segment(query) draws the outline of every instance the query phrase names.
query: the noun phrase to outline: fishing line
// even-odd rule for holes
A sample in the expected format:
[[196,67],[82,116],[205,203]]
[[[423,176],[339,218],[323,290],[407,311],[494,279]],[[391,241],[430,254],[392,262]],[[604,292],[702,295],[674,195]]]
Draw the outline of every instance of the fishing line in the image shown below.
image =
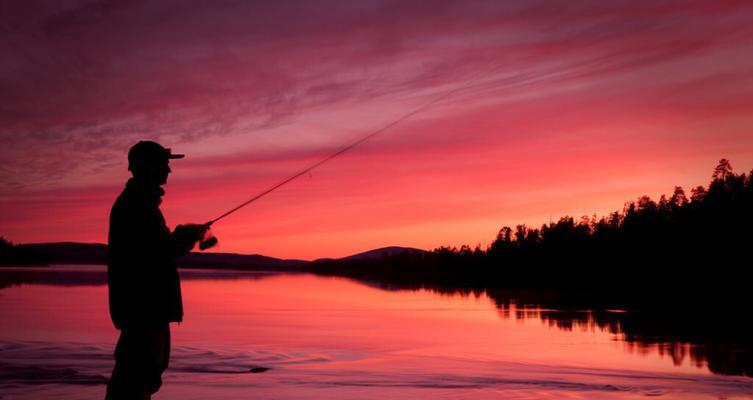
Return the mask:
[[445,92],[428,102],[407,113],[351,143],[345,146],[319,161],[293,174],[235,207],[204,224],[207,228],[216,222],[220,220],[292,181],[311,172],[312,170],[354,148],[385,131],[414,116],[426,110],[435,104],[460,91],[467,89],[482,78],[491,74],[501,67],[498,65],[491,69],[487,72],[467,81],[464,85],[457,87]]

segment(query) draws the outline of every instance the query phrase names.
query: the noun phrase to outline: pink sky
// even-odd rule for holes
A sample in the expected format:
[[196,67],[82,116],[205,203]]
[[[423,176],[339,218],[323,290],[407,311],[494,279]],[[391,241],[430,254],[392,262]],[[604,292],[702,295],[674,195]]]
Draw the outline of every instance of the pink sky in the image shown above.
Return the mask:
[[106,242],[108,210],[128,177],[126,153],[140,139],[154,139],[189,157],[174,161],[162,208],[169,224],[207,221],[285,177],[454,88],[462,89],[425,111],[215,225],[220,244],[215,251],[265,254],[285,258],[335,257],[392,244],[430,249],[441,245],[488,244],[503,225],[538,224],[563,215],[604,214],[641,195],[656,197],[674,188],[706,184],[719,158],[729,158],[738,173],[753,167],[753,3],[741,1],[447,2],[230,2],[143,1],[114,4],[107,2],[26,2],[0,7],[0,102],[0,234],[16,242],[76,241]]

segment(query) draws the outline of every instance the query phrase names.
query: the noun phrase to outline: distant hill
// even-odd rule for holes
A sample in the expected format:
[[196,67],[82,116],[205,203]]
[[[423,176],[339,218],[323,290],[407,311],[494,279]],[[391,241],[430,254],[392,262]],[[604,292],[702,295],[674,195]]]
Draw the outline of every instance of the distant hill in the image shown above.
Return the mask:
[[[15,257],[0,263],[11,264],[107,264],[107,245],[97,243],[55,242],[53,243],[36,243],[11,245]],[[211,253],[192,252],[177,259],[178,266],[184,268],[237,269],[245,269],[302,270],[311,264],[310,260],[280,259],[257,254]],[[426,254],[425,250],[407,247],[391,246],[371,250],[336,259],[340,261],[353,261],[376,260],[405,253],[418,254]],[[315,262],[335,260],[323,257]]]
[[[39,263],[54,264],[107,264],[107,245],[95,243],[58,242],[51,243],[20,244],[16,246],[22,253],[30,256],[31,260]],[[192,252],[176,260],[179,267],[190,268],[246,269],[298,270],[310,263],[304,260],[293,260],[281,259],[259,255],[248,255],[229,253],[202,253]]]
[[106,264],[107,260],[107,245],[96,243],[56,242],[54,243],[41,243],[19,244],[15,245],[17,252],[23,255],[21,258],[28,260],[30,264],[53,264],[57,263],[66,264]]
[[281,259],[255,254],[249,255],[230,253],[204,253],[192,252],[182,257],[177,260],[178,265],[182,267],[207,268],[248,269],[260,269],[293,270],[300,269],[309,264],[309,261],[293,259]]
[[339,260],[349,261],[358,260],[372,259],[384,257],[392,256],[404,253],[426,253],[426,251],[421,249],[405,247],[394,246],[390,246],[371,250],[344,257]]

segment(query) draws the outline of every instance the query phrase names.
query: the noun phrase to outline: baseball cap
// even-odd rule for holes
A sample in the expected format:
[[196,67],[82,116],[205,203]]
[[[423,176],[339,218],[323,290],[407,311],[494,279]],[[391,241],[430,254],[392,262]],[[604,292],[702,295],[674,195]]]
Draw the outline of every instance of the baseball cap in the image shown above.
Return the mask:
[[166,161],[170,159],[178,159],[186,157],[182,154],[173,154],[169,148],[166,148],[159,144],[153,141],[140,141],[131,147],[128,154],[129,169],[130,171],[132,165],[143,163],[154,163]]

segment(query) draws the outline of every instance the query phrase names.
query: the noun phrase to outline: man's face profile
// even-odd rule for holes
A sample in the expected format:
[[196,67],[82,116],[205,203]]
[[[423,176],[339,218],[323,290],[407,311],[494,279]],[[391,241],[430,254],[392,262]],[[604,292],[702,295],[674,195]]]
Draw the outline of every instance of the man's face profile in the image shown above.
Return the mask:
[[146,163],[141,163],[132,170],[134,177],[146,182],[158,185],[162,185],[166,184],[168,176],[171,172],[169,165],[169,160],[162,161],[158,161]]
[[157,176],[159,179],[159,184],[162,185],[166,184],[169,173],[170,174],[171,170],[169,166],[169,162],[170,161],[166,160],[165,161],[159,164],[157,168]]

